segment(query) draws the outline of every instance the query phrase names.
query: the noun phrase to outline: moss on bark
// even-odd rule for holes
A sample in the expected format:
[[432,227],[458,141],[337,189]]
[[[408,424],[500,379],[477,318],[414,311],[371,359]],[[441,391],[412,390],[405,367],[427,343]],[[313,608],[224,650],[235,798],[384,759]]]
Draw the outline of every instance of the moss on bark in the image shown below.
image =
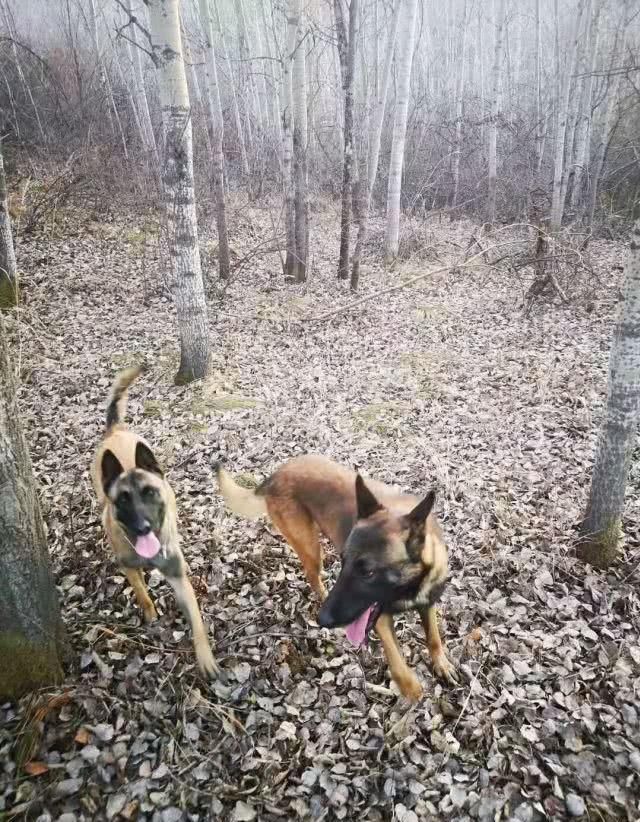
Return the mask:
[[28,640],[12,632],[0,632],[0,660],[4,661],[0,669],[0,702],[4,700],[14,700],[31,690],[57,684],[63,679],[58,643],[54,641],[40,644]]
[[0,310],[7,310],[16,306],[18,302],[18,291],[16,286],[7,276],[0,272]]
[[577,556],[584,561],[599,569],[606,569],[617,559],[622,539],[621,521],[617,518],[611,521],[605,528],[596,532],[591,531],[588,525],[583,526],[583,534],[577,548]]

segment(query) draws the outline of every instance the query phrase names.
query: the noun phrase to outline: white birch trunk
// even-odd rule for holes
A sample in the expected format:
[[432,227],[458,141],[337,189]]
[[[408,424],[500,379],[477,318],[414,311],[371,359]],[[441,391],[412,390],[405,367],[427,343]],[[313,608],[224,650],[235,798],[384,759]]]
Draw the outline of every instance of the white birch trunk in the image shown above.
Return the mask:
[[17,303],[18,295],[17,268],[8,203],[8,198],[2,150],[2,145],[0,141],[0,311],[13,306]]
[[[143,52],[138,42],[138,30],[134,22],[129,28],[129,38],[133,41],[132,56],[134,80],[134,94],[138,116],[142,130],[142,139],[145,150],[157,156],[157,149],[154,131],[149,108],[143,71],[142,56]],[[134,17],[132,0],[126,0],[130,19]]]
[[[89,0],[90,31],[92,39],[99,72],[100,80],[107,97],[109,119],[110,119],[112,127],[114,122],[122,144],[124,157],[128,159],[128,151],[126,139],[119,114],[116,106],[110,79],[108,74],[104,65],[103,56],[99,46],[98,27],[95,5],[95,0]],[[111,122],[111,112],[113,116],[113,120]]]
[[536,172],[540,172],[543,158],[544,136],[545,123],[542,114],[542,70],[541,37],[540,0],[536,0],[535,7],[535,29],[536,37],[535,41],[536,57]]
[[581,558],[597,567],[606,567],[616,558],[621,537],[625,492],[632,455],[636,441],[640,406],[640,220],[634,226],[625,273],[621,311],[611,346],[606,415],[598,442],[587,509],[582,528],[582,543],[579,549]]
[[[583,9],[583,0],[580,0],[578,7],[575,26],[569,58],[566,67],[564,82],[558,75],[557,84],[559,93],[554,152],[554,169],[552,203],[550,224],[552,234],[560,231],[564,209],[563,186],[565,171],[564,165],[565,149],[565,142],[569,110],[571,85],[577,59],[580,25]],[[560,76],[559,44],[557,41],[556,70]],[[558,0],[554,0],[554,4],[556,19],[556,26],[558,26]]]
[[573,209],[578,209],[583,201],[583,189],[588,167],[591,132],[591,109],[599,36],[598,23],[600,11],[600,4],[596,1],[596,8],[591,17],[589,37],[585,55],[585,68],[588,74],[583,83],[579,121],[577,127],[574,178],[571,199],[571,205]]
[[401,17],[399,34],[396,51],[398,62],[398,76],[393,135],[390,162],[387,198],[387,218],[385,248],[387,260],[393,260],[398,256],[402,176],[412,67],[416,24],[417,0],[404,0],[404,12]]
[[244,131],[240,111],[236,89],[236,85],[233,81],[233,71],[227,48],[223,30],[221,24],[220,15],[216,0],[211,0],[214,4],[219,41],[222,49],[222,54],[226,64],[230,80],[233,112],[240,152],[240,156],[243,174],[246,176],[250,189],[250,169]]
[[453,158],[453,191],[452,204],[453,208],[457,207],[459,191],[459,180],[460,162],[462,147],[462,130],[464,83],[465,75],[465,62],[467,38],[467,0],[464,0],[462,15],[462,44],[459,62],[456,95],[456,139],[455,150]]
[[356,246],[352,263],[351,284],[352,291],[356,291],[358,287],[361,256],[365,241],[372,197],[378,170],[381,139],[393,58],[402,6],[402,0],[396,0],[390,27],[388,32],[383,65],[377,92],[377,97],[373,114],[371,132],[369,136],[369,149],[367,161],[367,179],[359,225]]
[[298,282],[305,282],[308,259],[308,202],[307,179],[307,150],[308,134],[307,111],[306,54],[304,15],[301,10],[298,26],[298,41],[293,64],[292,92],[293,100],[293,138],[295,193],[295,228],[296,246],[295,277]]
[[[349,275],[350,241],[350,235],[353,183],[353,171],[355,164],[355,154],[353,121],[354,101],[354,87],[357,39],[358,0],[351,0],[349,8],[349,25],[346,46],[346,52],[343,56],[344,64],[343,68],[344,112],[344,142],[341,211],[340,249],[339,253],[338,274],[339,279],[347,279]],[[338,0],[335,8],[340,8]]]
[[163,173],[167,220],[168,244],[172,260],[170,284],[175,304],[181,347],[180,367],[175,379],[178,385],[206,376],[209,363],[209,334],[206,302],[200,261],[194,188],[191,115],[180,32],[178,0],[145,0],[148,4],[154,59],[158,74],[165,136]]
[[488,167],[488,191],[486,221],[490,226],[494,225],[496,218],[497,159],[497,129],[500,106],[500,72],[502,61],[503,39],[503,32],[505,20],[505,0],[499,0],[497,11],[497,17],[494,21],[495,29],[495,39],[494,58],[492,72],[492,87],[491,116],[489,128]]
[[205,43],[205,74],[209,120],[214,201],[216,210],[216,220],[218,239],[219,274],[221,279],[229,278],[230,264],[226,219],[226,210],[224,192],[224,156],[223,152],[224,126],[213,37],[213,17],[209,0],[199,0],[200,21]]
[[283,180],[283,186],[285,201],[286,248],[285,273],[285,278],[291,278],[295,276],[297,254],[296,247],[295,214],[295,190],[292,167],[293,151],[293,93],[292,76],[293,62],[296,48],[301,0],[288,0],[287,13],[287,30],[285,50],[283,57],[282,78],[282,124],[283,146],[282,154]]

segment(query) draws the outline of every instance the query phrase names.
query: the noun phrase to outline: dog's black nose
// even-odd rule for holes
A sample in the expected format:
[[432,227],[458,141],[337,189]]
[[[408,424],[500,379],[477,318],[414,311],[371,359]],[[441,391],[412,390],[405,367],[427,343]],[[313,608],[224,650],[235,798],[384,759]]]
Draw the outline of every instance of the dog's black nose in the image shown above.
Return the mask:
[[323,605],[319,612],[318,619],[318,623],[320,627],[327,628],[333,628],[335,625],[335,619],[329,608]]
[[144,522],[142,526],[139,528],[138,533],[139,536],[144,536],[148,535],[151,531],[152,530],[150,525],[148,522]]

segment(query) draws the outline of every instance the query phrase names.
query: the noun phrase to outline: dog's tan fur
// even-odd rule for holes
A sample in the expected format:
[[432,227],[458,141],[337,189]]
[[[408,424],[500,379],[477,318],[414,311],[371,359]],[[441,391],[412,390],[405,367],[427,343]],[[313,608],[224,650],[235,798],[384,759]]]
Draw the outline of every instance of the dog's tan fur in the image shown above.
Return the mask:
[[142,371],[142,367],[134,367],[125,370],[118,375],[111,392],[105,435],[95,453],[91,468],[91,478],[102,512],[102,521],[107,539],[113,550],[117,561],[123,570],[142,610],[145,622],[153,622],[158,616],[144,580],[143,568],[160,570],[173,590],[178,604],[190,623],[197,661],[202,674],[211,677],[220,671],[213,656],[194,591],[188,576],[188,569],[179,544],[176,502],[173,490],[165,478],[144,470],[144,483],[156,488],[165,506],[165,513],[162,527],[157,536],[162,547],[158,555],[149,560],[144,560],[136,554],[129,536],[117,519],[112,491],[106,494],[103,487],[102,463],[105,452],[110,451],[124,468],[119,483],[126,483],[127,476],[142,470],[136,463],[136,446],[141,442],[150,448],[143,438],[127,429],[123,422],[126,410],[126,400],[128,387]]
[[[218,466],[218,486],[230,510],[252,520],[266,514],[298,555],[310,585],[322,601],[327,594],[322,578],[322,549],[319,537],[322,532],[341,552],[356,518],[354,489],[356,473],[324,457],[308,455],[295,458],[284,464],[255,491],[238,486],[227,471]],[[409,605],[419,610],[435,672],[448,680],[454,680],[455,674],[447,656],[439,633],[435,606],[429,604],[429,591],[446,580],[448,569],[447,550],[434,514],[430,514],[426,521],[424,544],[421,553],[421,563],[430,570],[418,595]],[[390,564],[406,559],[406,533],[400,529],[398,515],[407,514],[418,504],[419,498],[402,493],[382,483],[367,479],[366,486],[384,507],[373,515],[372,520],[377,520],[385,535],[385,556]],[[395,633],[392,614],[382,614],[374,626],[381,640],[392,676],[403,695],[414,701],[422,697],[422,688],[417,678],[406,662]]]

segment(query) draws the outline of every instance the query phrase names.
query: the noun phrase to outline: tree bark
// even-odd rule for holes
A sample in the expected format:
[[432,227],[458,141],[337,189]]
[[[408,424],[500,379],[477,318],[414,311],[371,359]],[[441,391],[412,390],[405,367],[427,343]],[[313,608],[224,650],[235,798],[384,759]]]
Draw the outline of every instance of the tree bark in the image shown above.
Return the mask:
[[[357,40],[358,0],[350,0],[348,38],[346,48],[346,60],[343,73],[344,93],[344,143],[341,209],[340,249],[339,254],[338,275],[339,279],[348,279],[349,273],[351,209],[352,203],[352,177],[354,152],[353,137],[353,122],[355,59]],[[336,0],[336,8],[340,7],[340,0]]]
[[0,311],[15,306],[18,300],[18,291],[17,268],[8,203],[8,198],[1,140],[0,143]]
[[640,410],[640,219],[634,226],[625,274],[621,311],[611,346],[606,417],[599,438],[586,514],[582,526],[582,540],[577,553],[584,560],[597,567],[605,568],[616,559],[622,533],[621,527],[626,486],[631,458],[636,439],[638,421]]
[[298,26],[298,41],[293,64],[292,92],[294,112],[293,121],[293,146],[295,189],[295,243],[296,247],[295,276],[297,282],[305,282],[308,259],[308,226],[307,155],[308,130],[307,115],[306,50],[304,23],[304,14],[301,10]]
[[399,36],[396,49],[396,58],[398,62],[398,74],[393,135],[390,162],[387,197],[387,219],[385,248],[387,261],[391,261],[397,257],[399,248],[399,234],[402,176],[410,89],[416,24],[417,0],[405,0],[404,13],[401,18]]
[[[157,151],[156,142],[150,112],[144,79],[142,60],[142,50],[138,43],[138,31],[135,23],[128,28],[130,38],[133,42],[132,55],[134,74],[134,94],[139,118],[142,130],[143,145],[146,151],[152,152],[155,156]],[[130,19],[135,17],[132,10],[132,0],[128,0],[127,7]]]
[[456,137],[455,150],[453,158],[453,188],[452,207],[455,208],[458,202],[460,161],[462,148],[462,136],[463,102],[465,71],[465,60],[467,37],[467,0],[464,0],[462,15],[462,44],[461,53],[459,61],[457,82],[456,89]]
[[[555,137],[553,190],[550,225],[552,234],[558,233],[561,227],[564,208],[563,185],[565,174],[564,162],[565,152],[565,142],[570,102],[570,92],[577,59],[580,25],[583,9],[583,0],[579,1],[570,55],[567,63],[564,81],[560,78],[560,66],[558,37],[556,32],[556,65],[558,98],[557,102],[558,106]],[[554,0],[556,27],[558,27],[558,0]]]
[[56,589],[48,555],[45,528],[41,514],[32,465],[20,421],[21,417],[16,398],[16,385],[8,354],[6,329],[0,316],[0,701],[15,699],[30,690],[55,684],[63,678],[62,666],[68,650],[65,628],[62,622]]
[[282,73],[282,105],[283,165],[283,183],[285,203],[286,247],[285,269],[284,274],[287,279],[295,277],[297,253],[296,246],[295,213],[295,189],[292,169],[293,147],[293,95],[292,74],[293,62],[296,48],[300,9],[300,0],[288,0],[287,15],[287,33]]
[[176,309],[181,349],[180,367],[175,378],[176,384],[183,384],[206,376],[209,363],[209,334],[206,302],[201,270],[194,189],[191,116],[180,32],[178,0],[147,0],[149,11],[154,60],[158,74],[165,136],[163,178],[166,208],[168,244],[172,260],[170,284]]
[[378,169],[382,130],[384,119],[393,57],[402,5],[402,0],[395,0],[395,6],[386,42],[384,62],[380,79],[376,92],[377,97],[373,116],[372,129],[369,141],[369,152],[367,162],[367,170],[368,176],[360,218],[356,246],[353,258],[351,278],[351,290],[355,292],[358,288],[361,256],[366,238],[371,202]]
[[499,0],[497,15],[497,20],[494,20],[495,28],[495,39],[494,58],[492,70],[492,88],[491,115],[489,129],[488,164],[488,190],[486,220],[490,227],[494,225],[496,218],[497,174],[497,130],[500,107],[500,71],[502,62],[503,36],[505,17],[505,0]]
[[218,239],[219,275],[221,279],[228,279],[230,270],[230,261],[226,219],[226,210],[224,192],[224,156],[223,152],[224,124],[217,72],[213,35],[213,17],[209,0],[199,0],[200,19],[205,43],[205,76],[207,88],[207,100],[209,116],[212,168],[212,177]]

